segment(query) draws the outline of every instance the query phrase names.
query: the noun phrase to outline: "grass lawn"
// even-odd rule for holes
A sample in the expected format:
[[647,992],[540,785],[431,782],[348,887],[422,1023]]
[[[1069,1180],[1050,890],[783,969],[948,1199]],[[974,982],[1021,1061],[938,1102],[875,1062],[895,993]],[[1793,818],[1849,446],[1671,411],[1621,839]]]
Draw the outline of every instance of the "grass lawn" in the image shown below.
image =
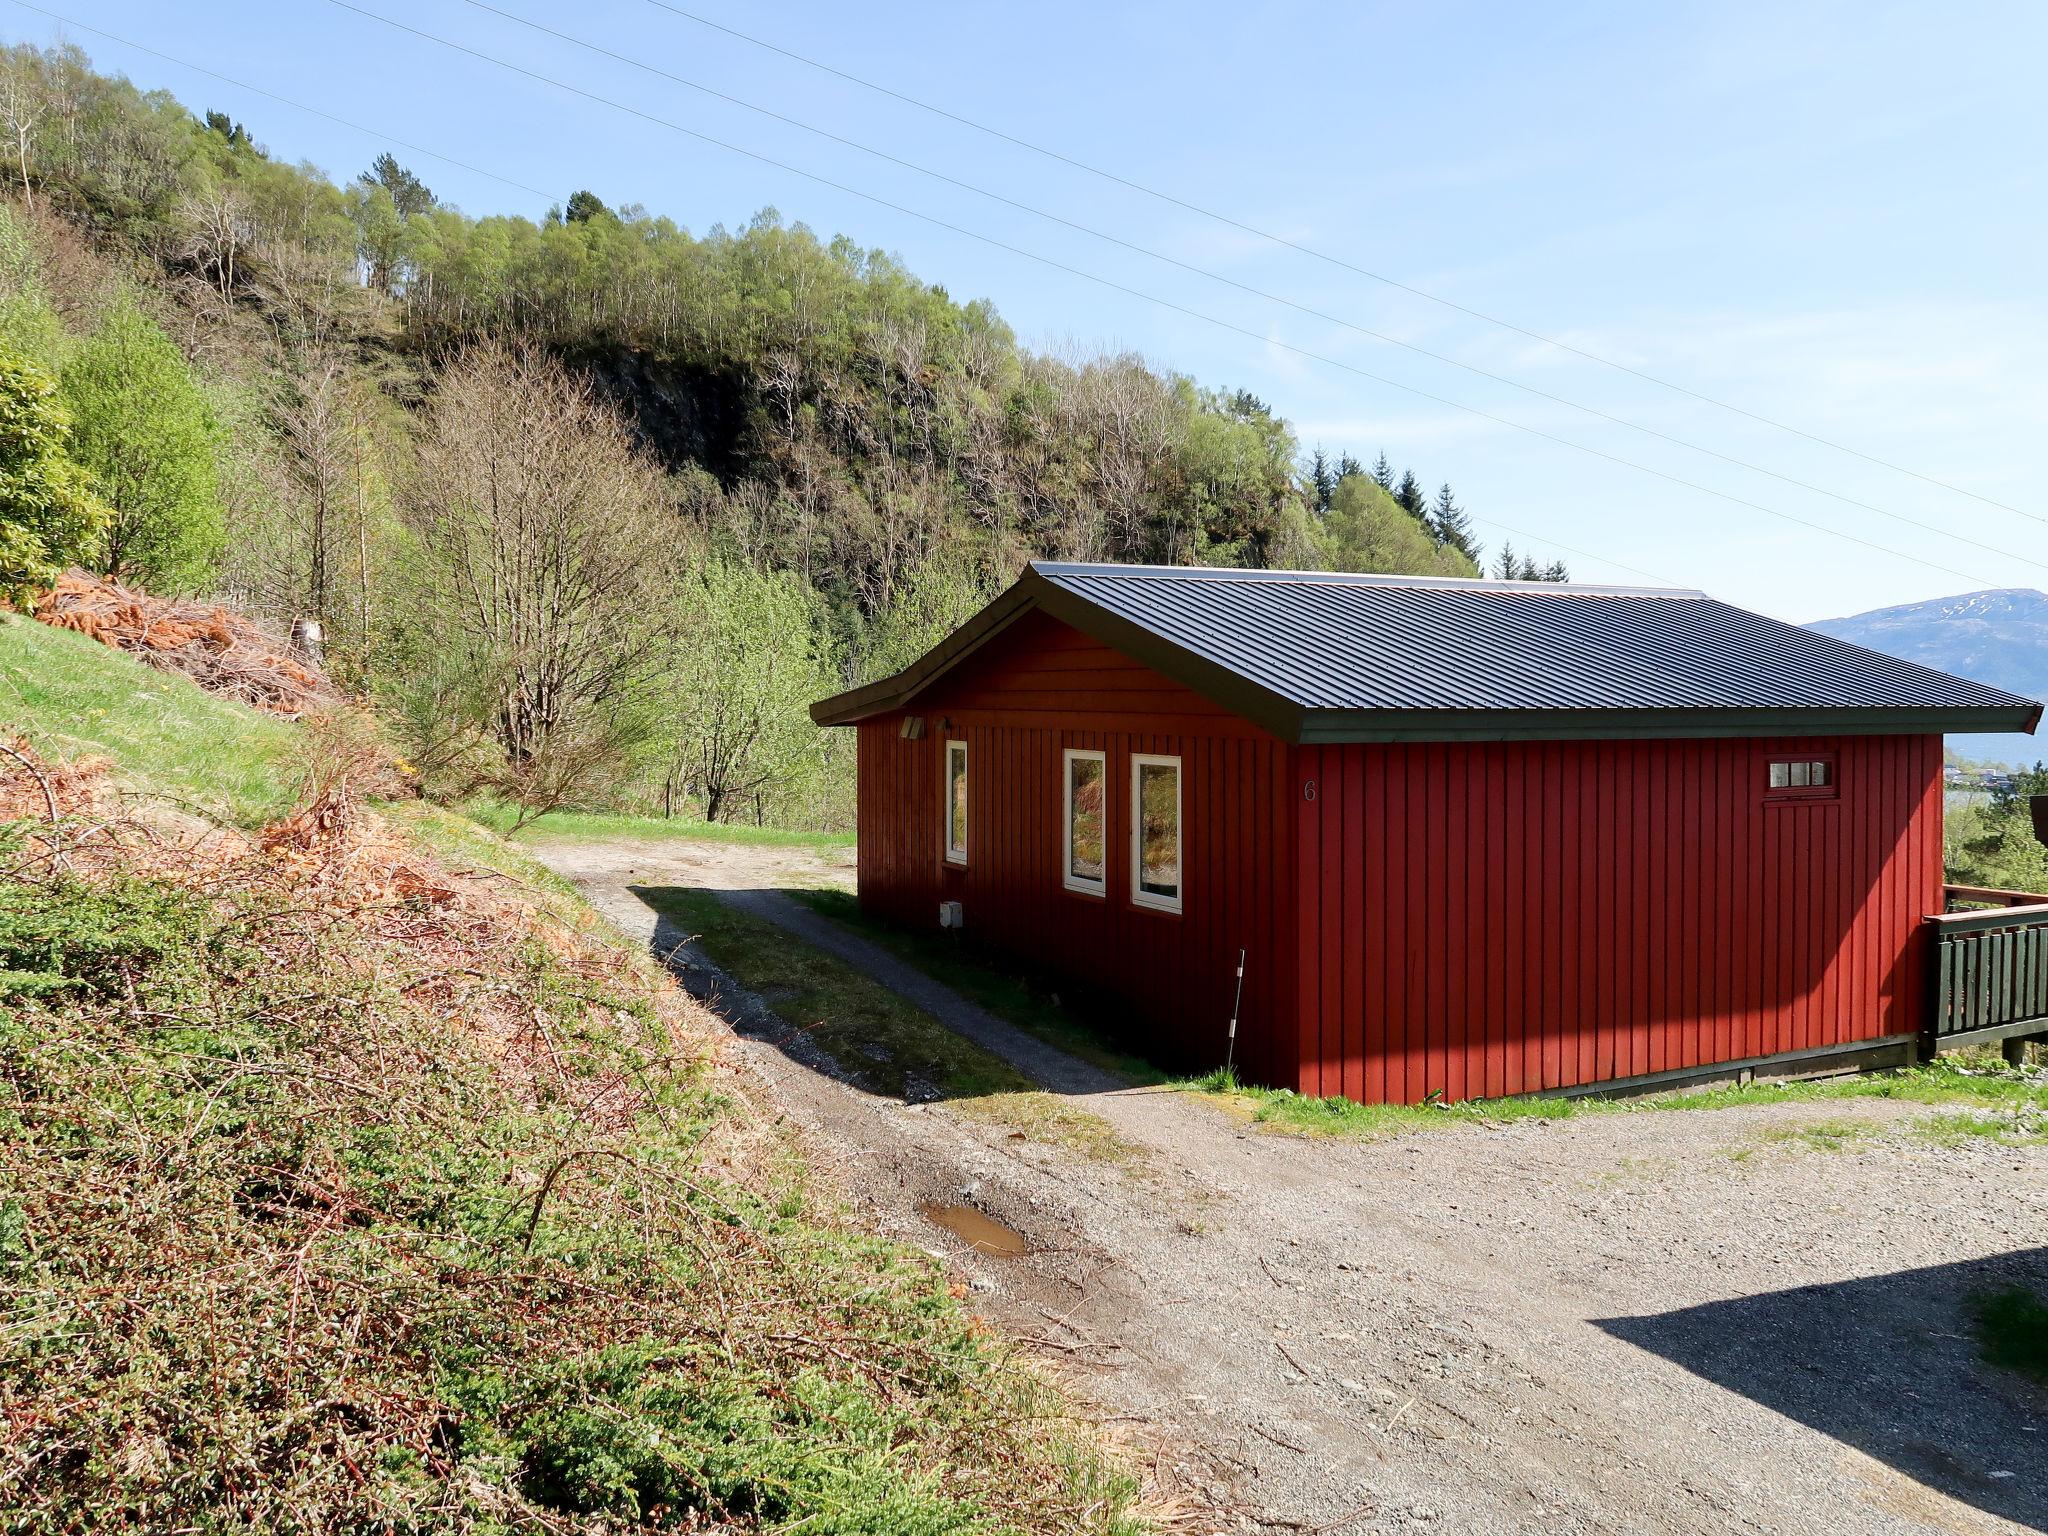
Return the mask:
[[[712,823],[692,819],[562,810],[549,812],[521,826],[516,835],[521,838],[579,838],[643,837],[648,839],[721,842],[755,846],[845,848],[854,846],[855,834],[798,831],[740,823]],[[510,836],[517,818],[517,809],[501,802],[479,798],[463,804],[462,813],[503,835]]]
[[298,789],[299,738],[292,724],[205,692],[183,676],[155,669],[84,636],[20,617],[0,615],[0,726],[25,735],[37,752],[54,761],[101,755],[112,761],[125,787],[185,801],[216,818],[247,828],[259,825],[289,810]]
[[[1931,1064],[1871,1074],[1782,1084],[1759,1083],[1618,1099],[1529,1096],[1425,1106],[1362,1105],[1340,1098],[1317,1098],[1240,1084],[1218,1073],[1178,1083],[1266,1130],[1303,1135],[1363,1138],[1463,1123],[1569,1119],[1582,1116],[1712,1110],[1762,1104],[1887,1099],[1931,1105],[1971,1106],[1913,1122],[1909,1133],[1937,1144],[1954,1145],[1985,1136],[2018,1145],[2048,1140],[2048,1073],[2012,1071],[1993,1058],[1968,1062],[1945,1058]],[[1829,1122],[1790,1130],[1779,1139],[1829,1151],[1847,1146],[1872,1130],[1856,1122]]]
[[876,1091],[913,1101],[936,1095],[954,1111],[1007,1126],[1033,1140],[1062,1145],[1108,1163],[1135,1162],[1140,1154],[1099,1116],[1044,1091],[1009,1064],[963,1038],[903,998],[851,966],[809,947],[772,924],[735,910],[708,892],[664,887],[641,893],[656,909],[694,937],[711,960],[765,1000],[782,1019],[807,1032],[815,1043]]

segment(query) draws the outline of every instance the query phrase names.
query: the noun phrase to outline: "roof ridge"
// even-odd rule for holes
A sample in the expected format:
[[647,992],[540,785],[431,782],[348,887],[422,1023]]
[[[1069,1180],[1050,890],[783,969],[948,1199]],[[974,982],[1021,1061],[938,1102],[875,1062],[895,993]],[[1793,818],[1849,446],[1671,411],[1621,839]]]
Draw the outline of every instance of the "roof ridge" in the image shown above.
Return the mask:
[[1475,577],[1444,577],[1380,573],[1188,566],[1106,562],[1075,562],[1032,560],[1029,568],[1045,577],[1112,577],[1165,580],[1238,580],[1277,584],[1328,585],[1359,587],[1411,587],[1527,594],[1551,594],[1569,596],[1631,596],[1705,600],[1704,590],[1686,588],[1585,583],[1559,583]]

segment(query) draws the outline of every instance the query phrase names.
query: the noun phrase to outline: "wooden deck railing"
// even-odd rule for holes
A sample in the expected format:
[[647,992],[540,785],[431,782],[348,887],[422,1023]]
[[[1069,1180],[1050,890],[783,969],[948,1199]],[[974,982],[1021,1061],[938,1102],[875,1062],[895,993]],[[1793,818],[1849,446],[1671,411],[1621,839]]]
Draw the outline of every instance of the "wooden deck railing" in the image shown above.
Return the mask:
[[1951,910],[1925,919],[1932,932],[1934,995],[1927,1044],[1933,1052],[2048,1032],[2048,895],[1981,888],[1945,887],[1945,905],[1977,903],[1977,910]]

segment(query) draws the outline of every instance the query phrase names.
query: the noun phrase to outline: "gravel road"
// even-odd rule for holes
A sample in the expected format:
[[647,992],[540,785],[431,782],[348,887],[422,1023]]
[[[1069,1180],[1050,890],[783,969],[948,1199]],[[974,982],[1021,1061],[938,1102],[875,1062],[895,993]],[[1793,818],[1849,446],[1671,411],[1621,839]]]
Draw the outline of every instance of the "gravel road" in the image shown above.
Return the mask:
[[[708,888],[859,966],[1106,1120],[1147,1154],[1130,1169],[1111,1168],[936,1104],[909,1105],[847,1087],[751,994],[684,948],[678,973],[736,1027],[734,1054],[806,1136],[864,1218],[957,1263],[988,1315],[1040,1349],[1130,1434],[1158,1496],[1194,1531],[1382,1532],[1999,1532],[2048,1529],[2048,1391],[1979,1363],[1966,1312],[1971,1294],[2023,1282],[2048,1295],[2048,1149],[1975,1139],[1940,1146],[1912,1128],[1930,1110],[1878,1100],[1608,1116],[1494,1128],[1467,1125],[1362,1143],[1257,1134],[1206,1102],[1167,1090],[1131,1089],[1017,1031],[777,891],[852,877],[846,861],[804,851],[617,840],[534,844],[623,929],[668,951],[687,936],[662,930],[633,886]],[[927,1203],[971,1205],[1023,1235],[1026,1257],[979,1254],[919,1214]],[[1840,1139],[1802,1133],[1846,1121],[1865,1129]]]

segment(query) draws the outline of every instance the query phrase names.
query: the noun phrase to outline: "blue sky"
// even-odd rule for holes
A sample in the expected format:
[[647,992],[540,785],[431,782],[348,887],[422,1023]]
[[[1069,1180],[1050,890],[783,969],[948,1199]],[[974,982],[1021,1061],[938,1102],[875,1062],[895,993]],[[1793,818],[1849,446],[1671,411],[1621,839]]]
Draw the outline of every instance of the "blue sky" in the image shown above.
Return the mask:
[[[76,40],[100,65],[241,118],[271,152],[350,176],[395,138],[547,190],[544,198],[400,149],[439,193],[471,212],[540,212],[578,187],[667,214],[695,230],[743,223],[760,207],[898,253],[958,297],[990,297],[1029,345],[1130,349],[1209,384],[1249,387],[1293,421],[1302,439],[1451,482],[1487,540],[1563,556],[1581,578],[1678,581],[1798,621],[1991,585],[2048,586],[2048,308],[2042,289],[2048,123],[2037,67],[2048,51],[2048,8],[2039,5],[1101,4],[843,6],[675,0],[687,9],[1457,302],[2020,509],[2022,516],[1722,411],[1135,193],[792,63],[639,0],[491,0],[492,5],[1344,320],[1989,547],[1983,549],[1662,441],[1114,247],[537,34],[461,0],[353,0],[366,8],[1255,333],[1222,329],[469,59],[321,0],[44,0],[50,9],[377,129],[364,135],[0,1],[8,40]],[[1300,356],[1292,346],[1915,557],[1881,553]]]

